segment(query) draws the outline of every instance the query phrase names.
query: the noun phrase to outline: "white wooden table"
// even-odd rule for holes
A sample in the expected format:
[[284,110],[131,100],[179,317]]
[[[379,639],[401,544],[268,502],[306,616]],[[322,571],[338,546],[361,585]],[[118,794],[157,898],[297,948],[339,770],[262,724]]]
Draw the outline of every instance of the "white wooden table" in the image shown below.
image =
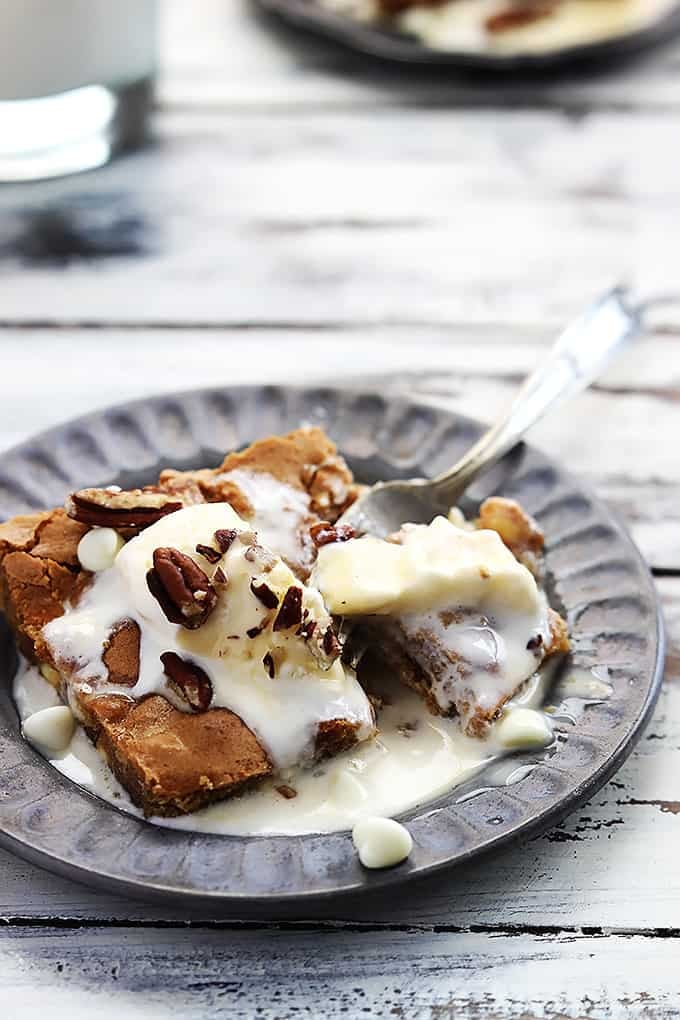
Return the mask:
[[[680,43],[624,67],[545,82],[484,83],[371,68],[335,49],[275,31],[253,17],[246,0],[172,1],[164,4],[163,61],[153,146],[100,172],[50,184],[0,191],[0,431],[3,447],[65,417],[137,395],[210,383],[360,377],[491,418],[564,320],[610,282],[625,277],[645,294],[678,288]],[[667,681],[655,718],[629,762],[596,798],[555,832],[414,888],[287,918],[194,916],[95,893],[0,853],[0,1015],[26,1018],[287,1017],[672,1017],[680,1008],[680,477],[677,430],[680,395],[680,307],[659,313],[649,334],[601,383],[532,435],[622,511],[658,577],[671,637]],[[91,255],[55,258],[54,210],[102,242]],[[111,238],[128,253],[102,253]]]

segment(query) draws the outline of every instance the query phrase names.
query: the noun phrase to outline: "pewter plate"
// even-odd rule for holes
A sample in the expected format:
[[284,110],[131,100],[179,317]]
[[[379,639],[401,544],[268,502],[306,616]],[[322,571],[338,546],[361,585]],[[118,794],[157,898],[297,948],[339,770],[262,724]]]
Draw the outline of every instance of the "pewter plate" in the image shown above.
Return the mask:
[[366,23],[325,9],[318,0],[255,0],[256,5],[268,15],[309,33],[329,39],[357,52],[380,60],[419,66],[459,68],[463,70],[504,73],[535,72],[547,71],[587,62],[601,62],[614,61],[668,39],[680,30],[680,4],[647,27],[588,44],[566,46],[549,51],[507,55],[436,49],[429,47],[415,37],[384,24]]
[[[410,860],[390,870],[369,873],[360,867],[348,833],[287,837],[223,837],[161,829],[109,806],[64,778],[23,741],[10,690],[16,659],[12,637],[2,620],[0,662],[0,843],[24,858],[72,878],[133,896],[226,908],[261,903],[272,906],[390,885],[451,865],[552,826],[601,787],[628,756],[652,710],[660,686],[663,658],[663,634],[657,599],[649,572],[629,537],[610,511],[557,465],[537,451],[524,446],[486,485],[519,499],[539,520],[547,535],[547,564],[552,595],[568,614],[574,645],[572,665],[607,668],[614,693],[607,701],[589,706],[574,724],[560,723],[556,745],[544,753],[517,756],[516,764],[528,773],[513,785],[498,785],[492,770],[403,817],[415,841]],[[4,518],[33,508],[60,504],[67,492],[86,485],[142,483],[154,479],[162,465],[185,468],[219,463],[224,452],[271,433],[284,432],[305,423],[318,423],[329,431],[361,480],[432,474],[452,464],[480,433],[481,425],[449,411],[359,390],[267,386],[203,390],[153,398],[107,409],[51,429],[0,456],[0,516]]]

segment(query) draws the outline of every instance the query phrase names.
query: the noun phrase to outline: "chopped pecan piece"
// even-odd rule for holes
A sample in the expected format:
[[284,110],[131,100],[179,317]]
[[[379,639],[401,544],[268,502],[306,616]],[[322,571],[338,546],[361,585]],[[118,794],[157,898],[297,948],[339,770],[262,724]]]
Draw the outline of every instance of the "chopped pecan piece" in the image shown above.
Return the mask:
[[208,710],[213,696],[212,682],[206,672],[194,662],[182,658],[174,652],[165,652],[160,657],[170,688],[185,701],[194,712],[204,712]]
[[213,585],[218,585],[223,587],[228,585],[228,580],[227,576],[221,567],[218,567],[215,571],[213,575],[212,580]]
[[251,592],[267,609],[274,609],[278,607],[279,601],[278,597],[272,589],[264,582],[258,583],[253,580],[250,585]]
[[256,543],[247,547],[244,556],[248,562],[258,565],[263,572],[270,572],[276,564],[276,559],[272,553],[267,549]]
[[538,652],[542,647],[543,641],[543,637],[541,633],[539,633],[533,637],[529,639],[526,646],[527,650]]
[[145,491],[140,489],[119,492],[108,489],[88,488],[72,493],[65,504],[67,515],[81,523],[93,526],[141,530],[153,524],[164,516],[182,508],[181,502],[169,498],[167,493]]
[[298,627],[302,621],[302,588],[295,586],[290,586],[287,591],[273,625],[273,631],[285,630],[294,627]]
[[333,525],[323,521],[313,525],[310,529],[310,534],[314,543],[318,548],[328,544],[339,542],[345,542],[356,537],[356,532],[350,525]]
[[234,529],[220,529],[215,532],[214,537],[222,554],[226,553],[239,533]]
[[283,797],[288,800],[293,799],[297,796],[297,791],[285,783],[274,788]]
[[273,657],[271,653],[267,652],[263,658],[263,664],[270,678],[274,680],[275,674],[275,665]]
[[218,562],[222,557],[222,552],[219,551],[210,546],[200,543],[196,545],[196,552],[205,558],[209,563],[214,564]]
[[160,547],[153,552],[153,567],[147,574],[147,584],[152,595],[156,598],[168,620],[173,623],[181,625],[188,629],[197,629],[205,622],[214,608],[217,601],[217,596],[215,590],[206,574],[190,557],[173,548]]

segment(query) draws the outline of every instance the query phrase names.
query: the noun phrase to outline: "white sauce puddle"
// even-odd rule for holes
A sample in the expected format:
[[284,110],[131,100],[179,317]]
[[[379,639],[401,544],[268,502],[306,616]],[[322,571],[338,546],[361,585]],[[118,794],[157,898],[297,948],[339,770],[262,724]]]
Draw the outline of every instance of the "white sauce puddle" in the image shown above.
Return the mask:
[[[377,815],[391,817],[428,802],[445,793],[503,754],[491,735],[484,741],[464,736],[457,721],[432,716],[416,694],[400,686],[389,694],[392,703],[380,710],[380,736],[309,770],[295,769],[242,796],[226,800],[186,816],[170,819],[150,818],[154,824],[179,829],[229,835],[259,835],[321,833],[350,830],[360,818]],[[142,817],[79,725],[68,749],[62,754],[47,758],[52,765],[77,784],[123,810]],[[34,667],[23,663],[14,681],[14,700],[22,720],[42,708],[60,704],[59,696]],[[547,670],[535,676],[510,706],[539,708],[544,702],[551,672]],[[275,790],[284,783],[297,790],[297,797],[288,800]],[[515,782],[517,768],[511,767],[502,782]]]

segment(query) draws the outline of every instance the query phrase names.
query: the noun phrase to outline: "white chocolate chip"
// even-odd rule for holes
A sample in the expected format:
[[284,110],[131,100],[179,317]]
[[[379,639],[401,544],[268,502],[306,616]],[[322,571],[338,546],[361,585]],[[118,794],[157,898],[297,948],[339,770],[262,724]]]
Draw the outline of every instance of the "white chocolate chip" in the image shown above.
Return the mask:
[[65,750],[72,739],[75,728],[75,720],[68,706],[54,706],[37,711],[26,719],[23,724],[23,735],[32,744],[45,751],[57,752]]
[[528,749],[545,747],[552,743],[553,737],[553,732],[549,721],[543,712],[525,708],[516,708],[510,710],[495,726],[495,736],[502,747],[509,749]]
[[398,864],[408,857],[413,846],[412,837],[404,826],[392,819],[380,817],[369,817],[359,821],[354,827],[352,834],[353,841],[361,862],[367,868],[385,868]]
[[82,537],[78,545],[77,553],[80,564],[86,570],[94,572],[102,571],[113,565],[117,555],[124,544],[123,540],[113,528],[93,528]]

